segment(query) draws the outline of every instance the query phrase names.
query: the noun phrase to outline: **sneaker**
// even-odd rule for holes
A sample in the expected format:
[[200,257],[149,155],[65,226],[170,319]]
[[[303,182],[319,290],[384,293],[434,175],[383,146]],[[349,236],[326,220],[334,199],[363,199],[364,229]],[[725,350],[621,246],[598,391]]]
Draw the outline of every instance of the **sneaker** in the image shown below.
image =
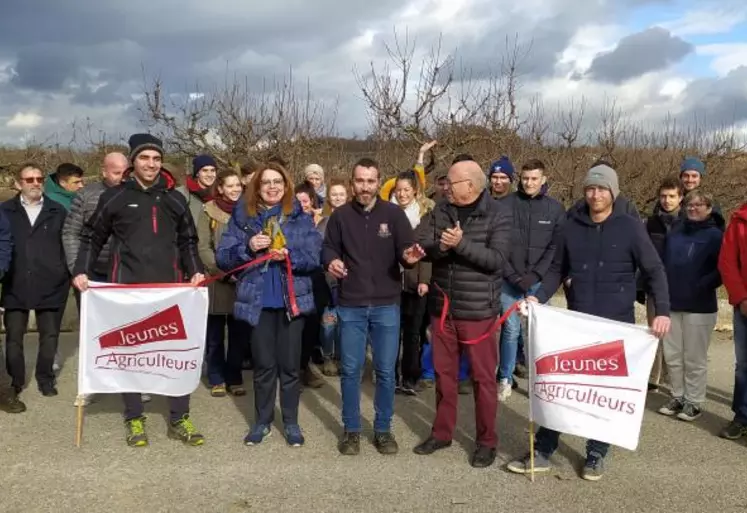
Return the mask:
[[263,440],[271,435],[271,429],[269,425],[259,424],[255,424],[246,436],[245,435],[244,441],[245,445],[252,446],[260,444]]
[[511,396],[512,392],[512,384],[509,380],[504,378],[500,380],[499,386],[498,397],[499,402],[505,402]]
[[145,417],[141,416],[125,421],[126,437],[126,442],[129,447],[143,447],[149,444],[146,432],[145,431]]
[[245,396],[247,392],[243,385],[229,385],[226,387],[228,393],[236,397]]
[[184,415],[181,419],[170,423],[168,429],[168,436],[173,439],[181,441],[188,445],[195,446],[200,446],[204,444],[205,438],[196,428],[190,419],[188,415]]
[[494,463],[496,456],[496,449],[483,446],[478,444],[472,457],[471,462],[471,466],[475,468],[486,468],[490,466]]
[[25,412],[27,408],[25,404],[18,398],[17,394],[11,392],[6,395],[1,397],[0,398],[0,410],[7,412],[5,413],[17,414]]
[[46,397],[53,397],[58,395],[58,391],[54,385],[50,385],[46,386],[40,387],[40,391],[43,396]]
[[726,439],[733,440],[737,440],[743,436],[747,436],[747,425],[740,422],[735,419],[730,422],[727,426],[720,431],[719,436]]
[[316,389],[323,387],[325,384],[325,380],[316,373],[311,367],[307,367],[303,372],[302,378],[303,386]]
[[683,410],[684,404],[683,400],[680,398],[673,398],[657,411],[659,413],[666,416],[674,416],[678,414]]
[[91,395],[89,394],[79,394],[74,401],[73,405],[76,407],[83,406],[83,407],[88,406],[91,402]]
[[702,414],[702,409],[690,402],[685,402],[681,412],[677,413],[677,418],[684,421],[691,422],[699,418]]
[[324,362],[322,366],[322,375],[329,377],[335,377],[339,375],[339,368],[337,362],[330,358],[325,358]]
[[587,456],[586,462],[582,471],[582,479],[589,481],[598,481],[603,477],[604,471],[604,458],[596,453],[589,453]]
[[470,379],[466,379],[459,382],[458,387],[458,394],[461,395],[470,395],[472,392],[473,387]]
[[[531,463],[532,465],[530,454],[526,454],[522,459],[514,460],[507,465],[507,469],[513,473],[522,474],[529,474],[531,471]],[[533,464],[535,473],[542,473],[549,472],[552,468],[548,457],[545,456],[537,451],[534,451],[534,460]]]
[[338,450],[342,455],[355,456],[360,453],[360,433],[356,432],[345,432],[341,440],[338,445]]
[[412,382],[408,381],[403,381],[403,382],[400,388],[401,388],[401,393],[405,395],[413,396],[417,396],[416,384]]
[[393,434],[389,432],[374,433],[373,444],[381,455],[393,455],[398,453],[398,445]]
[[437,451],[450,447],[452,444],[451,440],[446,441],[438,440],[431,436],[420,444],[416,446],[413,450],[414,453],[420,455],[430,455]]
[[297,424],[285,426],[284,430],[284,434],[287,442],[291,447],[302,447],[306,443],[300,428]]
[[151,401],[152,399],[151,395],[149,394],[141,394],[141,402],[143,403],[147,403]]
[[211,387],[211,396],[214,397],[225,397],[227,392],[226,387],[223,383],[219,385],[215,385]]

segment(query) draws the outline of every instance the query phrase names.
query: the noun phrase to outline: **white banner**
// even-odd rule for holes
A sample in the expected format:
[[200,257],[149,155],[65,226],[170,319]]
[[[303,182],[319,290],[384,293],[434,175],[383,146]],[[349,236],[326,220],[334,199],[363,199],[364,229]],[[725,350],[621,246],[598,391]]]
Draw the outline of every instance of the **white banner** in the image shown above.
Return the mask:
[[632,450],[637,448],[646,399],[649,374],[655,357],[658,341],[646,327],[613,321],[594,316],[529,302],[529,357],[533,364],[530,371],[530,415],[537,424],[561,432],[598,440]]
[[167,396],[182,396],[192,393],[199,384],[204,353],[208,306],[208,292],[206,287],[122,288],[112,287],[107,284],[91,282],[91,287],[82,294],[78,382],[78,394],[135,392],[157,394]]

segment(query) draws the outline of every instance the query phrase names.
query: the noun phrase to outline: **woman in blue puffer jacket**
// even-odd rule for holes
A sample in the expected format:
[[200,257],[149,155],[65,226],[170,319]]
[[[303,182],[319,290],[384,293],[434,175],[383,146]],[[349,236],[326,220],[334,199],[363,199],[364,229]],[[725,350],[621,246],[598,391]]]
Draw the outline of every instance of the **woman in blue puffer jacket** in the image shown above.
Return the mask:
[[[229,271],[245,263],[270,254],[270,260],[238,273],[237,296],[233,316],[254,326],[251,341],[254,368],[255,422],[244,440],[246,445],[258,445],[269,434],[274,417],[275,399],[278,379],[280,383],[280,401],[286,441],[293,447],[300,447],[305,443],[298,421],[298,411],[300,388],[300,367],[304,316],[314,311],[311,274],[319,268],[322,239],[310,215],[304,213],[295,198],[288,173],[281,165],[272,162],[263,166],[263,170],[255,174],[242,201],[235,208],[216,252],[217,265],[224,271]],[[290,277],[287,271],[286,256],[290,259],[292,271]]]

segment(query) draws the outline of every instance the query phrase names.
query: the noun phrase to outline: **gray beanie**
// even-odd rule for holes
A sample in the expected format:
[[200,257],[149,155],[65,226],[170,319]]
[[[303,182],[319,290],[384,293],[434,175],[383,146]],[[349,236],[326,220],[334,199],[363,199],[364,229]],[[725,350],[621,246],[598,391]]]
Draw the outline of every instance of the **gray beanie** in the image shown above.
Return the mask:
[[592,167],[588,172],[584,181],[584,188],[592,186],[596,186],[605,188],[611,191],[611,193],[614,201],[619,195],[619,188],[618,177],[616,171],[607,165],[602,164]]

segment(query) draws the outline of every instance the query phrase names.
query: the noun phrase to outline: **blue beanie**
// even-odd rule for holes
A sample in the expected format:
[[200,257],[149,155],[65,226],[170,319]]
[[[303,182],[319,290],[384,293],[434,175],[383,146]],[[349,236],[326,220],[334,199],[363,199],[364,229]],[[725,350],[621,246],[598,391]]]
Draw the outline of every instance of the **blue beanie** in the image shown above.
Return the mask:
[[696,171],[702,176],[706,175],[705,166],[703,162],[697,158],[693,157],[686,157],[683,161],[680,167],[680,172],[681,174],[687,171]]
[[217,164],[215,160],[212,156],[208,155],[197,155],[193,160],[193,172],[192,174],[193,178],[196,178],[197,174],[203,167],[210,166],[217,168]]
[[513,182],[514,176],[515,171],[513,165],[507,155],[503,155],[496,161],[492,163],[489,169],[488,174],[488,179],[492,174],[500,172],[508,176],[510,181]]

